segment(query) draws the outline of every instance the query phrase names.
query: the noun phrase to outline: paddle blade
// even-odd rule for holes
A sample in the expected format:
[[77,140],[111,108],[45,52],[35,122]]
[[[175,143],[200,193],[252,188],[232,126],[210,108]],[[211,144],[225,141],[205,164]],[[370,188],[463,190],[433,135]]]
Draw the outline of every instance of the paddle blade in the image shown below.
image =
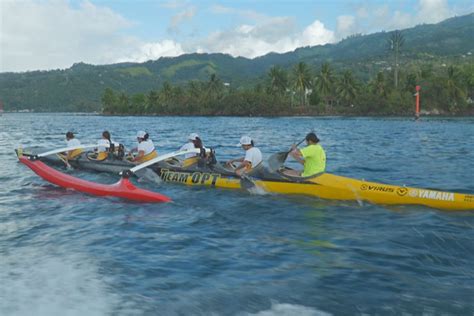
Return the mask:
[[268,160],[268,167],[271,172],[274,172],[281,168],[288,156],[289,152],[278,152],[280,153],[276,153],[270,156]]
[[92,182],[77,178],[59,171],[50,167],[38,160],[31,160],[23,156],[18,159],[43,179],[58,186],[65,188],[73,189],[77,191],[97,196],[107,196],[116,197],[141,202],[165,202],[172,201],[168,197],[156,192],[141,189],[134,186],[129,180],[130,179],[123,178],[115,184],[109,185]]
[[248,191],[255,188],[256,186],[256,185],[251,179],[244,175],[241,178],[240,182],[241,188],[242,188]]
[[254,179],[245,174],[241,176],[240,184],[241,188],[254,195],[263,195],[268,194],[263,187],[262,187],[256,183]]

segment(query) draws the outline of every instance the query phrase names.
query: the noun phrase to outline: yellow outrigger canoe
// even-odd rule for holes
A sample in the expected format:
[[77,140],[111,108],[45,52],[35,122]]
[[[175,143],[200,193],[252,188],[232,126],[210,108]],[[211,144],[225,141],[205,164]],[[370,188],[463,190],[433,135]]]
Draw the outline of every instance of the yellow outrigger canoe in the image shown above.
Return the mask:
[[[349,200],[364,201],[376,204],[395,205],[422,205],[445,210],[474,210],[474,195],[457,193],[390,185],[353,179],[328,173],[323,173],[307,178],[285,176],[283,173],[273,174],[251,176],[250,180],[255,186],[269,193],[306,195],[326,199],[351,201]],[[202,171],[162,165],[155,169],[162,179],[167,182],[183,183],[189,185],[204,185],[222,188],[237,189],[243,188],[242,180],[234,174],[225,173],[218,169]]]

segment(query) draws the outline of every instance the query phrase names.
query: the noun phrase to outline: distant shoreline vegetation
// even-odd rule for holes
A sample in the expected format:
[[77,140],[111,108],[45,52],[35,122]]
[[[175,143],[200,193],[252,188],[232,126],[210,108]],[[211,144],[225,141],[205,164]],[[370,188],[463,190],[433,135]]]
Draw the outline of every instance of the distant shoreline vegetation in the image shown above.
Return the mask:
[[108,115],[169,115],[286,116],[312,115],[325,116],[414,116],[416,85],[421,86],[421,115],[474,115],[474,27],[473,23],[474,13],[463,16],[454,17],[435,24],[424,24],[403,30],[352,35],[336,43],[304,47],[285,53],[271,53],[251,59],[219,53],[194,53],[173,57],[165,57],[140,63],[129,62],[106,65],[92,65],[79,62],[66,69],[17,73],[0,73],[0,102],[4,102],[4,111],[63,112],[98,112]]
[[329,63],[324,63],[317,69],[313,69],[304,62],[299,62],[288,70],[277,66],[272,67],[264,78],[256,82],[255,86],[248,88],[234,87],[218,78],[217,74],[212,74],[208,81],[190,80],[187,84],[177,85],[165,82],[159,90],[152,90],[147,93],[128,94],[107,88],[102,95],[102,113],[108,115],[191,115],[214,116],[265,116],[338,115],[388,115],[407,116],[414,115],[416,85],[421,85],[421,115],[474,115],[474,63],[469,62],[460,66],[441,64],[408,64],[400,71],[388,67],[366,82],[359,81],[350,70],[335,72]]

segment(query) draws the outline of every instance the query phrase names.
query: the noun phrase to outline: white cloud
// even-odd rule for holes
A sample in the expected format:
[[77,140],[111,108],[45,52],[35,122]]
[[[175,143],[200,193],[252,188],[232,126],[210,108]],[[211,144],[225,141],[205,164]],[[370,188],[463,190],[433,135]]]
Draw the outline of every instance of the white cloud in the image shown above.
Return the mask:
[[425,23],[436,23],[441,21],[453,15],[449,8],[446,0],[419,0],[419,11],[418,18],[422,18]]
[[178,32],[180,24],[190,20],[195,16],[197,11],[196,7],[192,6],[181,12],[180,12],[172,17],[169,29],[169,31],[174,32]]
[[154,43],[146,43],[142,45],[139,49],[127,56],[118,59],[114,62],[144,62],[149,60],[153,60],[157,59],[161,57],[172,57],[184,54],[185,53],[180,44],[175,42],[171,40],[165,40],[160,42]]
[[162,7],[169,9],[177,9],[185,6],[186,5],[186,1],[182,0],[169,0],[171,1],[167,1],[161,4],[161,8]]
[[268,16],[264,15],[252,10],[247,10],[237,9],[220,5],[214,5],[210,7],[210,11],[215,14],[232,14],[240,16],[244,18],[250,19],[253,20],[263,20],[268,18]]
[[82,2],[77,8],[72,8],[67,1],[60,0],[39,2],[30,0],[23,1],[10,1],[2,2],[2,28],[0,42],[2,53],[0,64],[0,71],[20,71],[70,67],[74,62],[102,63],[110,61],[106,56],[115,55],[117,47],[123,51],[136,41],[131,38],[118,35],[119,31],[130,27],[132,23],[108,8],[96,6],[87,1]]
[[342,38],[352,34],[356,33],[356,19],[354,16],[348,15],[337,16],[336,31],[337,33],[339,38]]
[[358,17],[362,18],[366,18],[369,17],[369,12],[367,8],[365,7],[360,7],[356,9],[356,13]]
[[107,64],[124,61],[135,61],[139,62],[166,56],[176,56],[184,53],[180,44],[170,40],[147,43],[137,38],[123,35],[122,32],[133,26],[132,22],[106,7],[97,6],[85,0],[76,7],[72,6],[69,1],[63,0],[41,1],[25,0],[23,1],[4,1],[1,5],[1,15],[2,19],[0,41],[1,52],[0,59],[0,72],[13,71],[44,70],[70,67],[73,63],[82,62],[93,64]]
[[298,33],[294,20],[290,18],[281,17],[264,20],[261,24],[251,25],[245,24],[236,27],[230,30],[212,33],[206,40],[197,45],[199,51],[212,52],[220,52],[229,54],[233,56],[242,56],[252,58],[264,55],[270,52],[276,52],[281,53],[291,51],[302,46],[324,44],[335,41],[334,33],[325,28],[324,24],[317,20]]
[[302,34],[300,41],[303,47],[309,45],[311,46],[324,44],[334,42],[335,40],[334,32],[325,28],[324,24],[318,20],[315,20],[312,24],[305,28]]
[[355,23],[356,27],[354,32],[369,33],[375,32],[383,30],[388,31],[407,28],[424,23],[437,23],[452,16],[466,14],[472,12],[474,5],[450,8],[447,0],[418,0],[417,4],[414,4],[412,10],[406,12],[397,10],[391,11],[388,5],[378,5],[368,4],[360,5],[356,10]]

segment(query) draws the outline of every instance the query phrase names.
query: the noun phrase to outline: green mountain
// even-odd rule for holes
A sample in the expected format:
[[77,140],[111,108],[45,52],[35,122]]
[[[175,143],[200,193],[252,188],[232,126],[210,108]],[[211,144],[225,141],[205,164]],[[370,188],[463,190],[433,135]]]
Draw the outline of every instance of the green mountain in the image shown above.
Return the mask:
[[[250,59],[222,54],[188,54],[173,58],[167,57],[143,63],[124,63],[108,65],[89,65],[80,62],[65,70],[37,71],[21,73],[0,73],[0,98],[3,102],[6,110],[32,109],[38,111],[92,111],[101,109],[101,98],[106,87],[129,94],[159,89],[163,83],[184,84],[191,80],[208,81],[211,74],[215,74],[224,82],[228,82],[232,88],[248,87],[265,77],[271,66],[276,65],[288,68],[301,61],[315,68],[328,61],[336,70],[351,69],[359,79],[364,80],[374,76],[380,69],[388,67],[391,61],[387,42],[392,32],[379,32],[368,35],[354,35],[335,44],[299,48],[292,52],[280,54],[272,53],[254,59]],[[466,57],[472,62],[474,51],[474,13],[468,15],[451,18],[437,24],[426,24],[403,30],[405,41],[402,52],[401,63],[425,61],[456,63]]]

